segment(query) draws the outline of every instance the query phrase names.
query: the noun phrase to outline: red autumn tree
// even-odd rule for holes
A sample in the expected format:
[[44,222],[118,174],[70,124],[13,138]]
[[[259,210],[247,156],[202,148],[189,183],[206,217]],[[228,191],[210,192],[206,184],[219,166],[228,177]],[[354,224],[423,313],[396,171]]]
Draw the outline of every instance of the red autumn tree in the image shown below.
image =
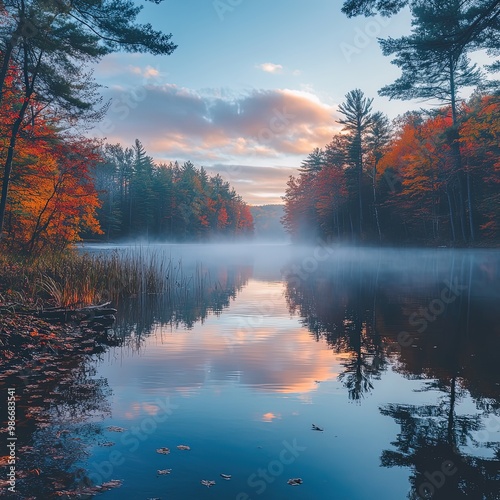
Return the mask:
[[500,118],[500,102],[497,96],[474,96],[467,107],[467,116],[460,128],[461,146],[463,153],[463,167],[467,174],[468,184],[469,195],[474,197],[474,216],[478,219],[479,229],[487,239],[493,239],[500,234]]

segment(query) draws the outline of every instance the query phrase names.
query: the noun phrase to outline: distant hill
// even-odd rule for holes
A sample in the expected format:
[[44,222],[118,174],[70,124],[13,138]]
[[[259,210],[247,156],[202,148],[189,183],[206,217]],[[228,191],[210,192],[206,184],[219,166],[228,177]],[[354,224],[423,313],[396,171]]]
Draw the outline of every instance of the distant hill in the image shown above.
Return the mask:
[[280,221],[281,218],[284,214],[284,205],[264,205],[262,206],[251,206],[250,210],[253,217],[255,230],[255,238],[269,240],[285,240],[289,238]]

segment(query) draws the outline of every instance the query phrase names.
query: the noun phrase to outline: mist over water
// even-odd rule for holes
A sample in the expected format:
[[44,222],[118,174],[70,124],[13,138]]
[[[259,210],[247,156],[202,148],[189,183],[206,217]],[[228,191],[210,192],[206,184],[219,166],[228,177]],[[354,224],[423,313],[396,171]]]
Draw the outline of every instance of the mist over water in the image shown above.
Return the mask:
[[[82,251],[132,258],[150,272],[152,262],[170,284],[163,293],[145,293],[119,300],[114,333],[121,343],[89,359],[84,366],[85,384],[102,387],[78,413],[78,420],[59,424],[58,429],[71,428],[71,436],[79,439],[74,467],[81,471],[75,483],[101,484],[112,479],[123,479],[123,485],[102,495],[108,499],[167,498],[278,499],[384,498],[389,500],[433,498],[443,500],[467,498],[498,499],[500,460],[500,372],[497,364],[500,341],[500,252],[491,250],[358,248],[353,246],[329,246],[320,242],[306,246],[267,243],[133,244],[83,246]],[[53,438],[48,429],[33,435],[34,443],[40,445]],[[69,473],[63,463],[54,467],[53,475]],[[300,477],[304,483],[292,487],[287,480]],[[200,480],[213,480],[217,483],[208,490]],[[167,456],[155,452],[163,446],[171,450]],[[167,476],[157,476],[157,470],[172,469]],[[176,449],[181,444],[190,446],[189,452]],[[112,451],[121,459],[111,464]],[[230,480],[221,479],[220,473],[232,475]],[[114,432],[112,426],[123,428],[123,433]],[[53,419],[58,411],[49,407]]]
[[[468,498],[473,490],[482,489],[486,498],[498,498],[495,485],[499,463],[494,451],[500,448],[500,379],[496,354],[500,348],[500,255],[493,250],[359,248],[348,246],[270,244],[265,242],[237,244],[121,246],[118,251],[163,252],[190,272],[204,268],[212,278],[207,291],[195,306],[187,301],[178,309],[158,304],[137,319],[130,304],[127,312],[119,312],[117,328],[126,328],[133,341],[121,348],[118,393],[136,393],[167,393],[187,407],[180,412],[188,425],[173,417],[173,433],[199,447],[200,459],[195,469],[217,478],[218,471],[232,471],[238,478],[217,490],[221,498],[290,498],[289,477],[302,477],[305,483],[292,492],[298,498],[370,498],[374,490],[389,499],[414,498]],[[305,449],[290,466],[273,463],[285,441],[297,440]],[[429,485],[428,476],[450,462],[461,465],[442,482]],[[116,362],[100,364],[102,373],[116,382]],[[312,422],[325,428],[320,437],[310,428]],[[276,475],[259,476],[257,471],[269,468]],[[194,497],[200,493],[194,483],[187,491]],[[355,481],[351,471],[358,471],[366,481]],[[193,470],[180,472],[187,482]],[[173,484],[169,492],[181,494]],[[190,309],[189,321],[181,320]],[[486,431],[488,440],[478,438]]]
[[[406,248],[376,248],[340,245],[331,245],[319,240],[315,245],[293,245],[287,242],[277,243],[267,241],[238,243],[202,243],[198,244],[168,243],[150,243],[140,242],[116,244],[93,244],[82,247],[87,252],[106,252],[115,251],[122,255],[141,254],[146,259],[153,255],[179,262],[189,267],[194,264],[243,265],[252,266],[254,278],[261,279],[265,276],[280,280],[295,273],[302,281],[320,270],[332,276],[342,276],[344,280],[349,276],[362,276],[391,281],[393,286],[409,287],[413,284],[431,285],[443,280],[460,277],[480,282],[485,279],[484,290],[471,292],[499,297],[500,288],[493,286],[500,279],[499,259],[500,251],[490,249],[460,249],[440,248],[436,249]],[[488,281],[492,286],[486,286]]]

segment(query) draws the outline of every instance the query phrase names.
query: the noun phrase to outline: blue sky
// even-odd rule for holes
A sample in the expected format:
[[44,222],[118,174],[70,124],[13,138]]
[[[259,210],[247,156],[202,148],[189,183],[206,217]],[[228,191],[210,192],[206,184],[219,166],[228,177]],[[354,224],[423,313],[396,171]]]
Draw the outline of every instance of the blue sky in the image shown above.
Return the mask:
[[382,54],[376,38],[406,34],[410,31],[410,17],[406,11],[393,18],[361,18],[349,19],[340,12],[342,2],[333,0],[166,0],[159,5],[146,2],[139,20],[173,35],[172,40],[179,46],[172,55],[158,57],[134,54],[113,54],[103,59],[95,71],[96,80],[104,86],[102,95],[112,99],[111,107],[96,133],[110,142],[129,146],[138,137],[150,155],[159,162],[190,160],[214,173],[218,172],[229,181],[249,204],[280,203],[288,176],[295,173],[301,162],[315,147],[324,147],[339,128],[337,107],[351,89],[360,88],[369,97],[374,97],[374,109],[384,111],[391,119],[407,110],[421,107],[422,103],[391,101],[377,96],[377,90],[398,78],[399,70]]

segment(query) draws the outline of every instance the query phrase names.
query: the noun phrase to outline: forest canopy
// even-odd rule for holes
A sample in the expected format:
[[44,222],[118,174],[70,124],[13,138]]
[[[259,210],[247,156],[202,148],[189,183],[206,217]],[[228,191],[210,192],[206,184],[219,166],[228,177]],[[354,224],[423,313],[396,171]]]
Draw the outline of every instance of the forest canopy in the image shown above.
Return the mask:
[[189,160],[181,165],[176,162],[165,164],[155,164],[152,158],[148,156],[140,141],[137,140],[132,148],[124,148],[119,144],[105,144],[101,150],[101,160],[94,169],[95,185],[99,193],[100,203],[98,217],[106,239],[134,237],[144,237],[156,239],[180,240],[205,239],[216,236],[228,238],[242,236],[249,236],[253,234],[253,220],[249,207],[228,183],[218,174],[210,177],[202,166],[199,170]]
[[[450,105],[431,113],[410,112],[391,123],[383,114],[371,110],[371,103],[359,91],[348,94],[344,109],[353,111],[352,121],[363,126],[346,127],[323,148],[314,150],[304,161],[298,176],[290,178],[285,196],[284,226],[296,241],[319,236],[342,240],[462,244],[477,241],[488,243],[498,242],[500,238],[500,101],[497,95],[477,94],[458,107],[456,129]],[[460,162],[457,167],[454,144],[459,136]]]
[[[99,62],[104,55],[119,51],[170,55],[176,48],[169,35],[153,29],[151,25],[138,23],[137,18],[142,8],[130,0],[77,0],[70,2],[51,0],[5,0],[0,3],[0,183],[0,240],[7,234],[10,241],[30,252],[47,244],[60,246],[65,239],[70,244],[79,232],[74,226],[85,227],[100,232],[93,213],[98,204],[92,183],[88,175],[95,159],[94,148],[87,139],[78,137],[74,132],[76,125],[83,124],[87,127],[101,119],[106,108],[101,102],[97,85],[92,76],[91,65]],[[36,171],[40,173],[40,185],[30,187],[30,179]],[[23,193],[33,193],[33,199],[26,205]],[[57,222],[57,238],[52,234],[58,217],[65,218]],[[93,151],[82,151],[86,147]]]

